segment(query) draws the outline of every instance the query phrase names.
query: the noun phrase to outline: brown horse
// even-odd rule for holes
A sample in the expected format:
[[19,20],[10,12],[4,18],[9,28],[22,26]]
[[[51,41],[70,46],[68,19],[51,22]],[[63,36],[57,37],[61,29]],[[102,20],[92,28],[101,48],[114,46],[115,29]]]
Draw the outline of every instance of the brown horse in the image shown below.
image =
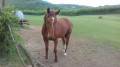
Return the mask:
[[59,61],[58,60],[57,55],[57,50],[58,38],[62,38],[64,50],[64,55],[67,55],[67,53],[66,53],[70,37],[72,30],[72,23],[69,19],[65,18],[56,18],[56,15],[58,15],[60,11],[61,10],[56,11],[56,12],[52,10],[51,11],[48,7],[47,10],[47,11],[44,18],[44,23],[42,29],[43,41],[44,39],[45,45],[46,54],[45,58],[47,61],[48,57],[49,44],[49,40],[55,41],[54,42],[54,48],[55,58],[55,62]]
[[102,16],[97,17],[100,19],[102,19]]

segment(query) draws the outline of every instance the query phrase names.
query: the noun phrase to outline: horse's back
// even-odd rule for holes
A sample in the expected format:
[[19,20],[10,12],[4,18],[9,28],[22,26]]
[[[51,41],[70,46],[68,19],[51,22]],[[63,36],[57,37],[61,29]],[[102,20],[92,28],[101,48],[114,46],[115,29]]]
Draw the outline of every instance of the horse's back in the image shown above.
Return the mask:
[[[69,19],[63,17],[62,18],[57,18],[57,28],[61,28],[59,30],[63,32],[64,31],[64,33],[70,32],[71,33],[72,32],[72,22]],[[61,30],[60,30],[61,29]]]
[[72,27],[72,23],[68,18],[60,17],[62,18],[57,18],[57,21],[58,23],[68,25],[68,27]]
[[62,17],[61,18],[57,18],[57,21],[63,21],[67,23],[68,24],[72,24],[72,23],[68,18]]

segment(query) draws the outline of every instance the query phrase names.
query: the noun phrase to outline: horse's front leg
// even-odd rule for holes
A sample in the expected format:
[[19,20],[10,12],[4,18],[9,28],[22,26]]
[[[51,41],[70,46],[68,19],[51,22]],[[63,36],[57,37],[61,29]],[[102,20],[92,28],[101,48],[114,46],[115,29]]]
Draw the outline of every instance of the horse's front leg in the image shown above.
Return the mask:
[[45,43],[45,52],[46,50],[45,60],[49,59],[48,58],[48,54],[49,46],[49,42],[47,38],[43,38]]
[[55,59],[55,60],[53,61],[58,62],[57,51],[57,49],[58,39],[57,37],[54,41],[54,47]]

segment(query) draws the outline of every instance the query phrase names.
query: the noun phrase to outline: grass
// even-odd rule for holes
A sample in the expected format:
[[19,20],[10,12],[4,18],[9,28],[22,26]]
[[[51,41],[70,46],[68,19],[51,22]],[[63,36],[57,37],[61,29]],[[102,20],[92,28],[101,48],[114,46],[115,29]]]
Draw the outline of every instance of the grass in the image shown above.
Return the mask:
[[[114,46],[118,48],[120,48],[120,17],[119,19],[120,15],[120,14],[109,14],[107,15],[102,15],[103,19],[98,19],[98,16],[100,15],[89,15],[73,16],[57,16],[60,17],[66,17],[70,19],[73,23],[73,30],[72,35],[76,37],[83,38],[87,38],[91,39],[95,42],[103,44],[106,44]],[[25,14],[25,18],[30,21],[28,22],[33,25],[37,25],[42,26],[43,22],[43,20],[44,16],[27,15],[26,15]]]
[[31,15],[25,15],[25,19],[27,19],[31,25],[41,25],[42,27],[43,21],[43,16]]

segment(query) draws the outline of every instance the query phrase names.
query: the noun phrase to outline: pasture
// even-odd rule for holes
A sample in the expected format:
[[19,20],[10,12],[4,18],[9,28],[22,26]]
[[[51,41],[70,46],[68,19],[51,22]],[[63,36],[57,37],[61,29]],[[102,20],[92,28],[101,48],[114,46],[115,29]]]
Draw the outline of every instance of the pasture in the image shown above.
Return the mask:
[[[73,23],[73,29],[72,36],[79,38],[87,38],[96,43],[102,44],[104,45],[108,45],[116,47],[118,50],[120,47],[120,17],[119,19],[120,15],[120,14],[110,14],[106,15],[101,15],[104,18],[102,19],[97,18],[100,16],[100,15],[89,15],[73,16],[60,16],[60,15],[56,17],[66,17],[70,19]],[[30,24],[33,25],[42,26],[42,25],[44,21],[43,20],[44,16],[29,15],[25,15],[25,19],[28,19]]]
[[32,29],[24,29],[20,31],[21,36],[25,43],[25,45],[28,49],[31,54],[35,57],[42,63],[47,67],[85,67],[120,67],[119,61],[120,61],[119,56],[120,58],[119,48],[120,50],[120,41],[119,43],[120,38],[119,33],[120,35],[120,30],[119,32],[120,26],[120,18],[119,20],[120,15],[114,14],[110,14],[106,15],[101,15],[103,19],[99,19],[99,15],[90,15],[72,16],[60,16],[60,15],[57,17],[66,17],[70,19],[73,23],[73,30],[68,47],[68,51],[67,52],[68,56],[66,58],[64,55],[62,51],[63,45],[61,41],[59,41],[57,51],[58,49],[58,59],[59,59],[58,63],[55,63],[54,60],[54,53],[53,51],[54,45],[53,41],[49,41],[49,57],[48,61],[45,61],[45,45],[43,39],[42,40],[41,28],[44,21],[43,20],[44,16],[26,15],[25,14],[25,19],[28,19],[31,25],[27,25],[27,26]]

